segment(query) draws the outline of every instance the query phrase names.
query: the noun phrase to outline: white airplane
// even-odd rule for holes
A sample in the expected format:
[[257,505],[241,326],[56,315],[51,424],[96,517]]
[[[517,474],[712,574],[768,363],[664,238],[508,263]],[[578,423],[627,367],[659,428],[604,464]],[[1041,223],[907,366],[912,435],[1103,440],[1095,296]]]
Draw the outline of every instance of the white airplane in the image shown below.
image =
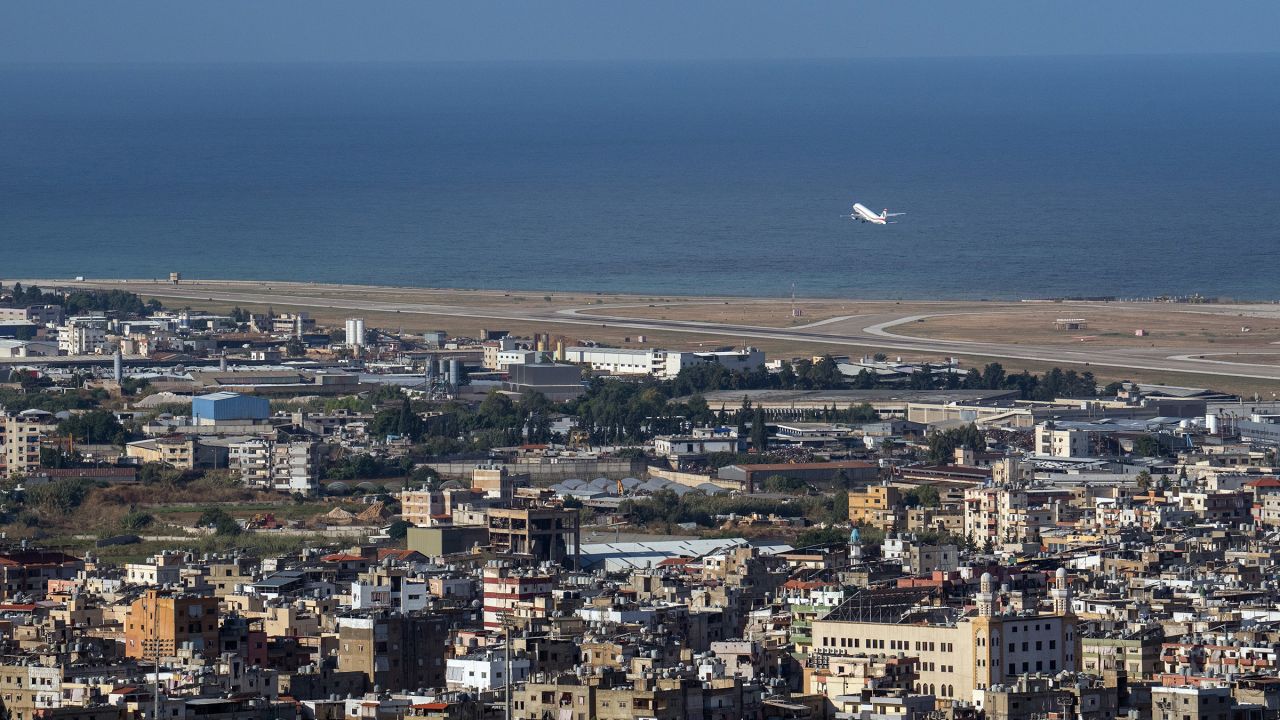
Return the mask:
[[867,222],[883,225],[888,224],[894,224],[887,218],[905,215],[905,213],[889,213],[886,208],[879,215],[860,203],[854,203],[852,207],[853,212],[848,216],[852,219],[866,223]]

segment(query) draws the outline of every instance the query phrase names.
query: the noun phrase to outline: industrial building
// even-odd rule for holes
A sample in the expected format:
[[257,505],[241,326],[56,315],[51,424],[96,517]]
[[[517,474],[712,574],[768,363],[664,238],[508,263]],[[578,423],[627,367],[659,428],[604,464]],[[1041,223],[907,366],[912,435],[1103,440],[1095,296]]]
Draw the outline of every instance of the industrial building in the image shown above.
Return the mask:
[[676,377],[682,369],[700,364],[717,364],[734,371],[748,371],[763,367],[765,360],[765,353],[751,346],[738,350],[708,351],[670,351],[656,348],[642,349],[629,349],[573,346],[564,349],[563,358],[566,362],[591,366],[592,370],[618,375],[651,375],[665,378]]
[[768,477],[778,475],[810,482],[829,483],[842,476],[851,484],[864,484],[872,482],[878,477],[879,469],[875,464],[858,461],[838,461],[840,462],[752,464],[731,465],[720,468],[717,474],[718,479],[736,482],[746,492],[752,492],[761,487]]
[[502,384],[504,390],[519,393],[536,391],[553,401],[559,401],[575,399],[584,393],[579,366],[553,363],[533,363],[509,366],[508,380]]
[[192,419],[194,425],[213,425],[223,422],[252,420],[266,420],[270,415],[270,405],[267,399],[251,395],[222,391],[199,396],[192,399]]

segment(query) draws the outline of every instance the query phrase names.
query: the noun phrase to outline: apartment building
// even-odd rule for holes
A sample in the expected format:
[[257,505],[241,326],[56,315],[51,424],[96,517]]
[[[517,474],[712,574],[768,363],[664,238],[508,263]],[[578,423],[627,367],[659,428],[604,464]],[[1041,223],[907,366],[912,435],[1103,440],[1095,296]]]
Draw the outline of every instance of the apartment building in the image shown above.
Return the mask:
[[338,621],[338,669],[343,672],[354,671],[364,674],[367,688],[432,688],[445,686],[445,656],[449,634],[449,619],[439,614],[403,614],[386,611],[375,611],[340,617]]
[[55,428],[54,417],[47,412],[36,410],[28,410],[15,414],[0,413],[0,477],[29,474],[40,465],[40,449],[42,439]]
[[155,589],[150,589],[130,605],[125,622],[125,655],[130,658],[151,660],[181,655],[185,657],[214,656],[218,653],[219,610],[217,598],[162,593]]
[[1052,612],[1032,610],[997,612],[997,597],[992,576],[984,573],[975,599],[978,614],[969,617],[952,608],[921,604],[932,591],[915,587],[858,593],[822,620],[814,621],[812,653],[842,655],[888,651],[919,657],[917,692],[946,700],[965,700],[981,706],[984,691],[1023,675],[1076,670],[1078,656],[1075,619],[1071,612],[1071,593],[1065,572],[1060,571],[1054,581]]

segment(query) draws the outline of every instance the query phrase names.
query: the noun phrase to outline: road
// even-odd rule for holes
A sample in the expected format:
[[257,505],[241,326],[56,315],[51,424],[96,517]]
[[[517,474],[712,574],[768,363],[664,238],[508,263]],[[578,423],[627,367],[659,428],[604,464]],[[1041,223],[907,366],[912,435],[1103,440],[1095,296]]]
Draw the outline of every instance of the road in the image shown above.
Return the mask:
[[1120,348],[1091,345],[1077,350],[1058,345],[1013,344],[912,337],[893,332],[893,328],[931,315],[907,314],[888,311],[831,318],[801,326],[783,328],[726,323],[627,317],[609,314],[609,308],[644,307],[645,303],[583,306],[570,308],[540,307],[488,307],[432,302],[392,302],[373,298],[377,293],[352,288],[353,297],[336,297],[314,294],[314,286],[298,283],[259,284],[213,281],[179,285],[147,281],[70,281],[36,280],[22,282],[49,286],[121,289],[172,300],[214,301],[223,303],[424,315],[672,332],[725,337],[736,341],[758,339],[814,343],[860,350],[895,351],[943,356],[963,355],[1054,364],[1197,374],[1280,381],[1280,366],[1202,358],[1198,355],[1222,357],[1225,353],[1208,346],[1197,352],[1194,348]]

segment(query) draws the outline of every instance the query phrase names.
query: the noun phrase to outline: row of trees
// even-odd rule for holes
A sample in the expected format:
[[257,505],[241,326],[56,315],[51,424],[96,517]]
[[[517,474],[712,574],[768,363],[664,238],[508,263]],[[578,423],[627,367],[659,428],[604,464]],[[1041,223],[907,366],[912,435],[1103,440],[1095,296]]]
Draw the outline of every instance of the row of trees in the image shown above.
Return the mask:
[[703,527],[714,527],[716,516],[732,515],[771,514],[790,517],[803,516],[815,521],[847,522],[847,504],[841,509],[836,507],[833,497],[800,495],[782,500],[756,496],[707,495],[696,491],[680,496],[669,490],[661,490],[648,497],[628,499],[621,503],[619,510],[637,524],[650,526],[694,523]]
[[64,294],[56,292],[46,292],[35,286],[24,288],[21,283],[16,283],[9,292],[8,307],[28,307],[33,305],[52,304],[62,305],[67,314],[74,315],[90,312],[103,312],[121,315],[139,316],[162,309],[161,303],[155,299],[145,302],[135,293],[122,290],[75,290]]
[[[434,407],[424,403],[414,403],[402,395],[398,402],[387,403],[376,413],[370,425],[370,433],[379,437],[393,435],[405,438],[414,443],[426,443],[435,455],[469,449],[478,450],[519,444],[524,442],[543,443],[552,440],[551,419],[556,410],[542,393],[532,392],[523,394],[517,402],[507,395],[493,391],[474,410],[461,402]],[[424,418],[421,413],[430,410],[436,412]]]

